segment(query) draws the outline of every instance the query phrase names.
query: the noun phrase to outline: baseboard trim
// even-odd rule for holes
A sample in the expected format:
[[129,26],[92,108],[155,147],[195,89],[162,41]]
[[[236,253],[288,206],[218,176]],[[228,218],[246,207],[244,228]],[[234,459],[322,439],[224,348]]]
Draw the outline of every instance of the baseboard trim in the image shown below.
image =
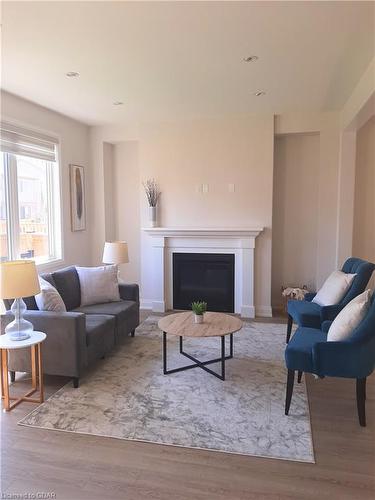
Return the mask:
[[272,318],[272,307],[270,306],[256,306],[255,308],[255,312],[256,316],[270,318]]
[[165,312],[165,302],[163,301],[155,301],[147,299],[141,299],[140,302],[140,308],[146,310],[151,310],[154,312],[161,313]]
[[254,318],[255,316],[255,310],[254,306],[246,305],[241,307],[241,317],[246,318]]
[[140,309],[148,310],[152,310],[152,301],[150,300],[141,299],[140,302]]

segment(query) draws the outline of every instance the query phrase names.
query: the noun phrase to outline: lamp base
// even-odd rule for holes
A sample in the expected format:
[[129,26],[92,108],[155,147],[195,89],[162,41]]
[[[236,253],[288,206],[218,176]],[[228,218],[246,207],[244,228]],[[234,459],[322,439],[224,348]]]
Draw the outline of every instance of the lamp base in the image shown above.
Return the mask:
[[20,341],[28,339],[31,335],[27,333],[23,332],[18,332],[10,334],[10,337],[12,341]]
[[14,315],[15,319],[5,327],[5,334],[8,334],[13,341],[19,341],[24,340],[30,338],[31,334],[33,331],[33,326],[30,322],[23,318],[23,315],[27,309],[26,305],[22,298],[16,298],[11,307],[11,311]]

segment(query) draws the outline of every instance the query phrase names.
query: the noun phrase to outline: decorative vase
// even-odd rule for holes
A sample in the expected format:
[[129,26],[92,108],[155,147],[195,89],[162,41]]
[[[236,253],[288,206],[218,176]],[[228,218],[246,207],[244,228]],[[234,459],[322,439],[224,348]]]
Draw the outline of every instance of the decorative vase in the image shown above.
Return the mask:
[[155,206],[150,206],[149,208],[149,212],[150,226],[153,227],[157,227],[157,207]]
[[202,324],[204,319],[204,315],[203,314],[201,315],[194,314],[194,322],[197,324]]

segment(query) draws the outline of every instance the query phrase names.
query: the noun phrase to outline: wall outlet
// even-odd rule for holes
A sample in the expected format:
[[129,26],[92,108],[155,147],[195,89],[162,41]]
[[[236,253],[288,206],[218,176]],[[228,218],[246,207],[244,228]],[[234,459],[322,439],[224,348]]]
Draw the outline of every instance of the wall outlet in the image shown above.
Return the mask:
[[228,186],[228,190],[230,193],[234,193],[235,191],[235,184],[233,183],[229,183]]

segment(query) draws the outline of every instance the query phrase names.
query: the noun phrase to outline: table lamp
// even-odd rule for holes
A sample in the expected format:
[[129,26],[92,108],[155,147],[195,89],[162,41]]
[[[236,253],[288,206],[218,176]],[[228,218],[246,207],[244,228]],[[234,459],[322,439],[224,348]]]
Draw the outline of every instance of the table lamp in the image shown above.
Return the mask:
[[22,317],[27,309],[23,298],[38,294],[40,290],[38,275],[34,261],[26,260],[19,260],[17,261],[9,261],[0,263],[0,298],[5,299],[15,299],[11,307],[11,311],[15,317],[14,321],[7,325],[5,329],[5,333],[10,335],[11,339],[17,341],[24,340],[30,337],[33,330],[33,324]]
[[115,241],[113,242],[105,242],[103,254],[103,263],[108,264],[123,264],[129,262],[128,253],[128,246],[126,242],[122,241]]

